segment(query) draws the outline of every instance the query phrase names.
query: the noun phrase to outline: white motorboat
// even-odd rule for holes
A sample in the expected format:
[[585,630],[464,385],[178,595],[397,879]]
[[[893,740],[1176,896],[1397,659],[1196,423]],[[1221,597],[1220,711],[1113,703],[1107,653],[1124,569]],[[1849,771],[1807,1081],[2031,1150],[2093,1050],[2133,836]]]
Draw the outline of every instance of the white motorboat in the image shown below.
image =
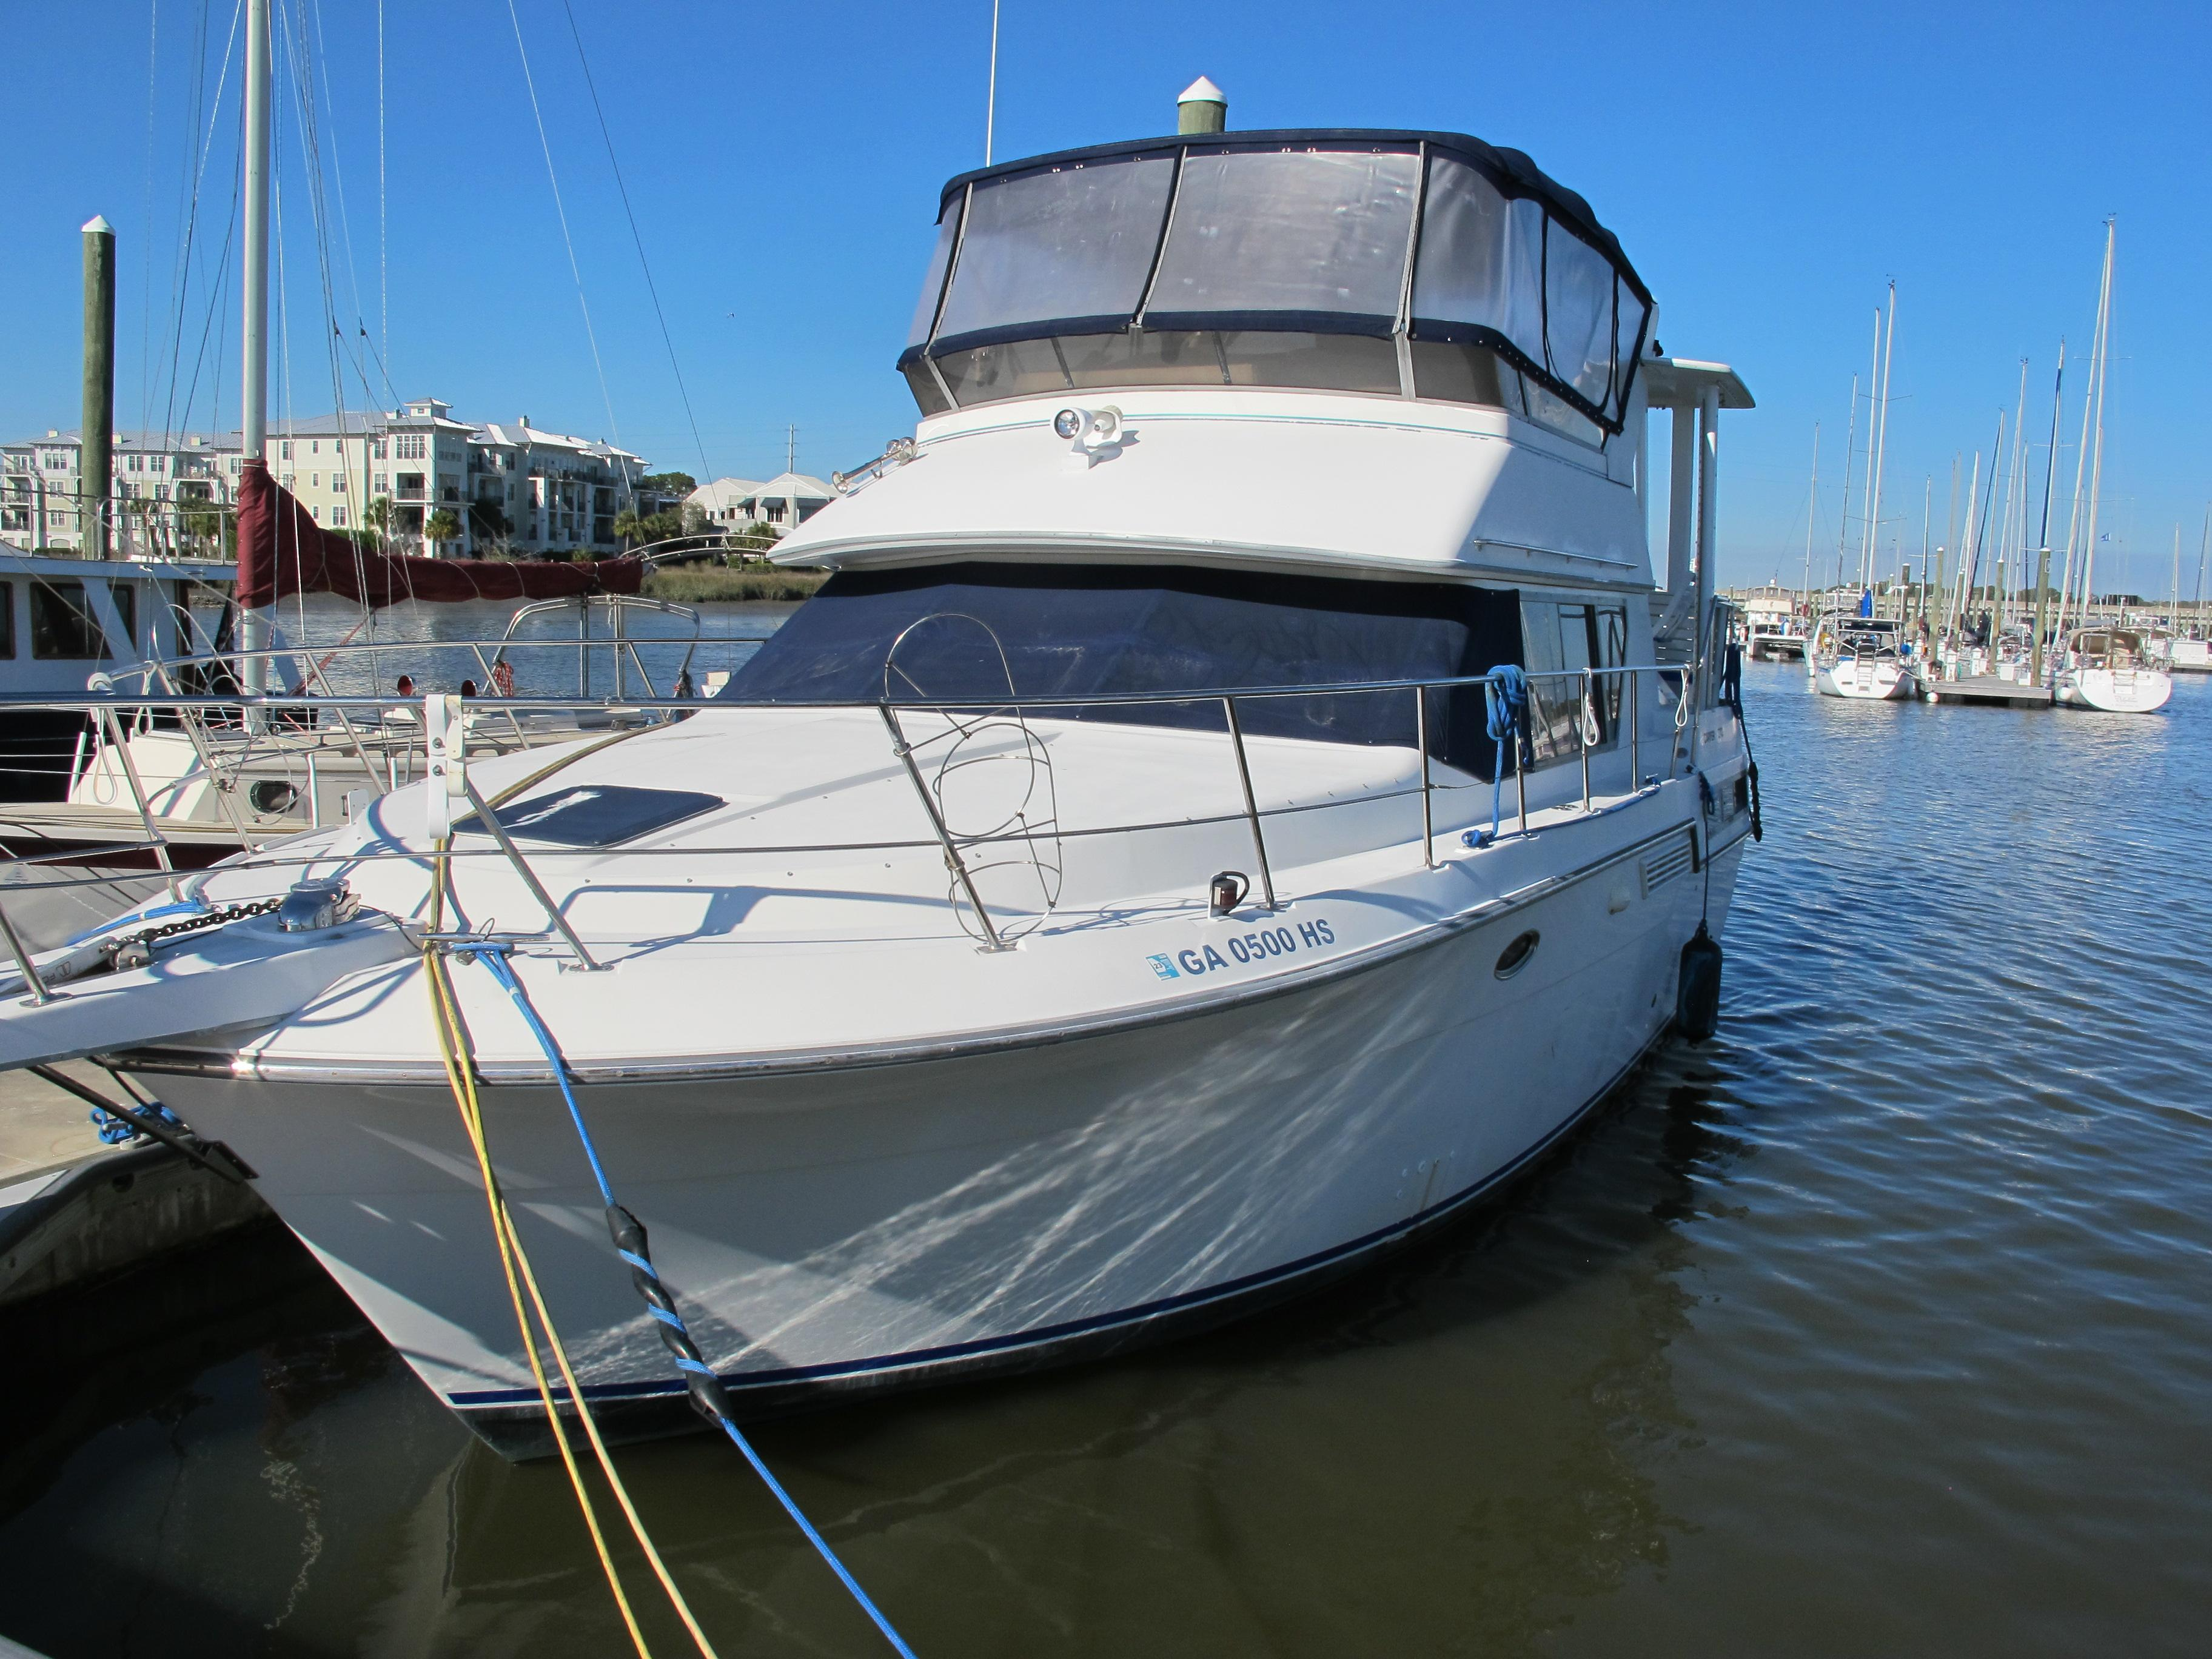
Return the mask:
[[2151,714],[2165,707],[2173,692],[2171,676],[2149,665],[2145,659],[2142,637],[2136,629],[2100,624],[2073,629],[2052,679],[2055,701],[2063,707],[2131,714]]
[[1874,700],[1909,699],[1917,694],[1918,678],[1901,648],[1899,624],[1893,619],[1832,614],[1823,617],[1813,633],[1807,659],[1816,689],[1823,695],[1844,698]]
[[[393,690],[402,674],[426,686],[577,700],[577,710],[510,713],[478,722],[476,741],[495,752],[547,747],[647,717],[622,712],[632,694],[653,697],[691,684],[700,616],[689,607],[628,593],[586,593],[517,605],[496,638],[347,639],[325,645],[276,642],[256,652],[269,685],[316,697],[322,706],[270,710],[251,722],[228,710],[182,709],[157,720],[148,709],[129,721],[101,720],[87,734],[82,716],[64,800],[49,808],[18,807],[12,820],[57,856],[89,842],[160,837],[174,861],[200,866],[275,838],[347,819],[356,805],[416,778],[423,749],[420,705]],[[215,683],[237,684],[245,653],[231,647],[155,657],[93,677],[93,688],[173,696]],[[383,706],[349,708],[333,698],[378,699]],[[585,707],[611,692],[614,708]]]
[[[94,1051],[252,1168],[258,1189],[440,1398],[496,1444],[542,1447],[544,1426],[476,1162],[495,1172],[595,1412],[637,1433],[680,1416],[684,1389],[608,1239],[593,1168],[651,1231],[653,1258],[712,1369],[744,1407],[1074,1357],[1224,1316],[1402,1245],[1526,1170],[1697,1006],[1756,808],[1742,728],[1717,671],[1729,610],[1711,599],[1718,411],[1752,401],[1726,367],[1651,356],[1649,294],[1588,206],[1515,153],[1449,134],[1325,131],[1185,135],[1003,164],[951,182],[903,371],[923,410],[919,427],[777,550],[835,574],[712,702],[586,742],[470,760],[442,698],[423,708],[432,769],[356,816],[185,879],[185,904],[43,960],[63,996],[0,1006],[0,1065]],[[1646,410],[1666,407],[1700,456],[1656,595],[1644,536]],[[479,1140],[432,1013],[434,977],[450,978],[482,1103]],[[1316,478],[1389,479],[1358,515],[1315,514]],[[596,1166],[569,1126],[562,1079],[597,1139]],[[1655,659],[1653,611],[1686,648]]]
[[1746,632],[1746,651],[1755,660],[1802,660],[1808,641],[1802,623],[1795,617],[1771,617],[1749,618]]
[[[230,586],[234,568],[228,563],[154,559],[91,558],[31,553],[0,542],[0,696],[27,700],[47,692],[64,699],[82,697],[90,675],[126,668],[149,655],[181,658],[205,648]],[[57,799],[64,793],[73,759],[81,765],[88,727],[81,709],[18,705],[0,716],[0,800],[9,804]]]

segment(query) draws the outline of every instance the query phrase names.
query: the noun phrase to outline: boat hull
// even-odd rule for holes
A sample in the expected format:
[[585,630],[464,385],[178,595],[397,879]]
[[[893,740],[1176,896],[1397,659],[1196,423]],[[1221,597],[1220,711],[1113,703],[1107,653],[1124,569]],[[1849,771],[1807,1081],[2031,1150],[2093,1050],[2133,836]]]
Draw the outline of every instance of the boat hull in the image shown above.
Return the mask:
[[2171,698],[2173,684],[2169,676],[2154,669],[2084,669],[2066,671],[2058,677],[2055,688],[2056,701],[2063,707],[2118,713],[2148,714],[2162,708]]
[[[1402,1243],[1508,1180],[1598,1101],[1669,1026],[1680,951],[1705,907],[1720,931],[1741,848],[1724,848],[1705,877],[1650,849],[1686,841],[1686,828],[1471,927],[1440,930],[1369,966],[1260,1000],[1079,1038],[872,1067],[586,1085],[580,1097],[617,1195],[650,1229],[653,1256],[705,1353],[745,1411],[1074,1358],[1222,1318]],[[149,1079],[200,1133],[251,1147],[263,1194],[436,1394],[501,1450],[525,1455],[549,1447],[494,1251],[472,1153],[443,1087],[267,1082],[202,1073]],[[483,1097],[493,1158],[586,1391],[616,1433],[637,1436],[687,1425],[680,1386],[608,1241],[598,1197],[558,1095],[545,1085],[488,1087]],[[1499,977],[1505,947],[1531,930],[1540,941],[1521,970]]]
[[1815,687],[1822,695],[1856,700],[1902,700],[1912,696],[1917,682],[1911,672],[1891,661],[1863,664],[1847,659],[1834,662],[1820,662],[1814,672]]

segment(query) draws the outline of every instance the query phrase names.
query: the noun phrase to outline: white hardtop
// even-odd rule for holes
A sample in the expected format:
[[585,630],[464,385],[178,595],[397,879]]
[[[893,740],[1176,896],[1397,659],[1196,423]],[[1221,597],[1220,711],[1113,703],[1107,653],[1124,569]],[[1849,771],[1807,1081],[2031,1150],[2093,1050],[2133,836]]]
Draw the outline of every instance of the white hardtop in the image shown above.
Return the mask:
[[[1461,575],[1646,588],[1651,584],[1642,506],[1632,483],[1610,476],[1607,455],[1498,409],[1276,388],[1140,388],[1071,402],[1067,395],[1010,400],[927,417],[918,427],[915,457],[825,508],[778,544],[779,562],[836,568],[990,556],[1268,565],[1380,575]],[[1116,419],[1113,441],[1085,446],[1055,429],[1056,417],[1111,409]]]

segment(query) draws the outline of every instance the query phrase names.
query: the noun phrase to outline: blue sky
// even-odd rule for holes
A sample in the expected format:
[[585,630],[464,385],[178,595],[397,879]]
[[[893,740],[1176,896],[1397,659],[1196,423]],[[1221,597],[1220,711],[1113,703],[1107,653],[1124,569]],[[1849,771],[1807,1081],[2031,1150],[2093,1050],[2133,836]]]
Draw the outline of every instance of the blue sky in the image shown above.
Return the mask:
[[[1725,433],[1723,577],[1742,580],[1802,570],[1813,423],[1822,423],[1818,538],[1833,564],[1846,403],[1887,279],[1900,286],[1883,538],[1917,556],[1923,479],[1933,475],[1940,539],[1953,454],[1985,448],[2030,357],[2030,433],[2042,444],[2057,337],[2087,349],[2105,216],[2118,215],[2118,264],[2105,496],[2109,550],[2143,591],[2163,587],[2177,520],[2190,587],[2211,477],[2199,383],[2212,349],[2203,274],[2212,266],[2212,118],[2197,78],[2212,55],[2212,11],[2201,6],[1346,6],[1005,1],[997,137],[1000,158],[1165,130],[1177,90],[1202,72],[1228,90],[1231,125],[1398,125],[1462,130],[1522,149],[1593,202],[1658,295],[1668,350],[1735,362],[1761,400]],[[697,421],[685,418],[560,0],[516,0],[605,373],[595,372],[504,0],[386,0],[384,209],[380,238],[374,0],[279,0],[324,38],[316,115],[345,205],[329,197],[336,311],[349,333],[365,318],[401,396],[442,396],[461,414],[605,434],[673,467],[762,477],[781,467],[790,424],[803,470],[849,466],[914,421],[891,362],[902,341],[939,183],[981,159],[988,0],[940,4],[587,5],[574,9]],[[210,99],[235,0],[156,0],[77,5],[9,8],[11,232],[0,270],[0,431],[75,424],[79,223],[103,211],[122,233],[118,402],[125,423],[163,423],[173,361],[188,383],[211,307],[202,273],[174,306],[200,20]],[[305,415],[333,402],[307,173],[288,110],[283,198],[289,358],[275,397]],[[216,118],[195,240],[210,266],[231,208],[236,70]],[[219,369],[224,419],[235,420],[235,307],[227,290],[205,345],[195,423]],[[2079,379],[2071,380],[2061,475],[2071,472]],[[1316,497],[1317,516],[1357,510],[1357,502]]]

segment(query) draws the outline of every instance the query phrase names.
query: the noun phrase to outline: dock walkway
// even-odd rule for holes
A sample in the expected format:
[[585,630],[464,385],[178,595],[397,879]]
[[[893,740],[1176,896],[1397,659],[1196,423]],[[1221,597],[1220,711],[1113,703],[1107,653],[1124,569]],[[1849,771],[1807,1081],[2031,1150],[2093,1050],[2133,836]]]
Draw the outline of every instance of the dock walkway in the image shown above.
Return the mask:
[[2046,708],[2052,705],[2051,689],[1995,676],[1972,676],[1953,679],[1930,679],[1923,681],[1923,695],[1929,702]]

